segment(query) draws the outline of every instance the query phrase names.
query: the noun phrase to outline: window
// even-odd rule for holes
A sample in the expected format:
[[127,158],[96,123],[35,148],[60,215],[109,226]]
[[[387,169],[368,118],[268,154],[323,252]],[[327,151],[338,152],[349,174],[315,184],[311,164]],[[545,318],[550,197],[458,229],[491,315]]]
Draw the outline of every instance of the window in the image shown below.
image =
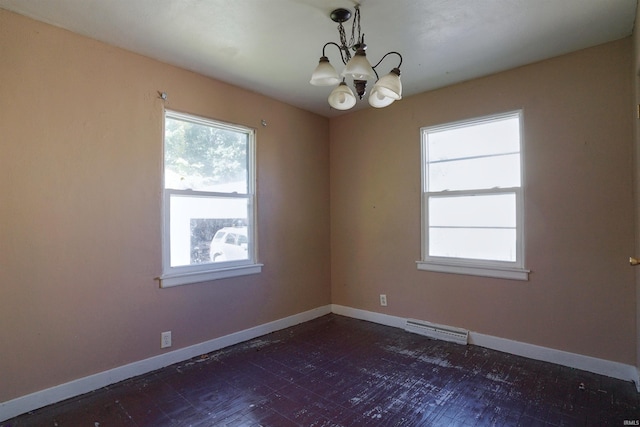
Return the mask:
[[166,287],[261,272],[261,265],[256,263],[255,232],[254,158],[255,135],[252,129],[179,113],[166,111],[165,116],[164,143],[163,262],[163,274],[160,278],[161,286]]
[[418,268],[424,270],[524,280],[528,280],[528,271],[524,269],[522,169],[521,142],[521,111],[421,129],[422,147],[422,260],[418,262]]

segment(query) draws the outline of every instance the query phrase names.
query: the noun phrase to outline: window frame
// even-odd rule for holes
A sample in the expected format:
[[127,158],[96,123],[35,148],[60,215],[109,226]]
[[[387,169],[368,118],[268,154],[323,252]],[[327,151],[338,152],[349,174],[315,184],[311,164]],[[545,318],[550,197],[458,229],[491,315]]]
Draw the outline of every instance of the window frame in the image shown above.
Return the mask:
[[[261,273],[263,265],[257,261],[256,192],[256,129],[190,114],[165,109],[163,114],[162,151],[162,190],[163,194],[162,209],[162,274],[158,279],[162,288],[240,276]],[[166,168],[165,161],[166,151],[165,138],[166,118],[247,134],[247,194],[241,194],[234,192],[229,193],[186,189],[182,190],[166,188],[165,177]],[[238,199],[245,199],[247,203],[247,236],[249,240],[247,249],[248,259],[177,266],[171,266],[171,252],[170,203],[172,197],[191,197]]]
[[[421,144],[421,260],[417,262],[417,268],[421,270],[437,272],[520,280],[528,280],[529,270],[525,269],[524,200],[524,155],[523,110],[515,110],[507,112],[468,119],[437,125],[420,128]],[[519,119],[519,145],[520,187],[499,187],[488,189],[472,189],[460,190],[428,191],[428,136],[429,132],[458,129],[464,127],[477,125],[515,117]],[[516,212],[515,224],[516,232],[516,258],[514,262],[482,259],[446,257],[429,255],[429,201],[431,197],[453,197],[491,195],[500,195],[503,194],[515,194]]]

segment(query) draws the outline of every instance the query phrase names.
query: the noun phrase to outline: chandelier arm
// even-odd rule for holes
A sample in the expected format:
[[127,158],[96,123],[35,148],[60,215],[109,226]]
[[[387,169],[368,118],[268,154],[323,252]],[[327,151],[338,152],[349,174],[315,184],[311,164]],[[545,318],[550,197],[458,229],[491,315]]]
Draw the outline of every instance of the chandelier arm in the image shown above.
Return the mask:
[[[322,55],[323,57],[327,57],[325,51],[327,46],[332,45],[336,46],[336,47],[340,53],[342,62],[346,65],[346,64],[350,58],[348,51],[343,47],[334,42],[328,42],[323,46]],[[346,56],[347,58],[345,60],[345,50],[346,52]]]
[[339,50],[341,49],[339,45],[337,43],[333,42],[327,42],[323,47],[322,52],[322,56],[326,56],[325,50],[328,45],[335,45]]
[[398,55],[400,59],[400,61],[397,67],[395,67],[399,69],[402,63],[403,57],[402,59],[402,55],[399,52],[393,51],[386,53],[376,64],[372,66],[373,67],[375,73],[375,68],[389,55],[394,54]]

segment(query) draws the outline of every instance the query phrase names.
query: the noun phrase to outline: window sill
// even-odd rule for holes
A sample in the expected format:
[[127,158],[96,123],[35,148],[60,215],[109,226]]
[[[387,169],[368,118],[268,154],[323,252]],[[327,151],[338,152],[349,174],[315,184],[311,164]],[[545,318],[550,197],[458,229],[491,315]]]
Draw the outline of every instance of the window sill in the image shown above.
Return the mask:
[[263,264],[252,264],[248,265],[236,266],[212,270],[184,273],[165,274],[159,277],[160,287],[165,288],[214,280],[241,276],[261,273]]
[[506,279],[528,281],[530,270],[518,268],[498,267],[459,265],[421,261],[416,261],[418,270],[422,270],[436,272],[468,275]]

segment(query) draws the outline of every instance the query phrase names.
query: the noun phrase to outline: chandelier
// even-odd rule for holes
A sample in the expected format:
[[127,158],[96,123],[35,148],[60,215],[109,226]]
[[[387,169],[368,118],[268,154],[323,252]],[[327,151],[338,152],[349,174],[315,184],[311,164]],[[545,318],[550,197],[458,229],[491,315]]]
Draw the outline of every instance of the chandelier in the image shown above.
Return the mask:
[[[360,100],[365,95],[367,80],[376,80],[368,99],[370,105],[377,108],[383,108],[402,98],[402,88],[400,77],[400,67],[402,63],[402,57],[400,53],[394,51],[386,53],[373,67],[366,58],[366,51],[367,47],[364,41],[364,34],[361,34],[359,5],[356,4],[353,24],[351,30],[351,38],[347,44],[345,29],[343,23],[351,19],[351,11],[342,8],[334,10],[330,15],[331,19],[338,24],[340,44],[329,42],[324,45],[319,63],[312,75],[310,83],[316,86],[331,86],[338,85],[331,93],[328,98],[330,106],[339,110],[347,110],[353,107],[357,101],[353,92],[346,82],[347,77],[353,79],[353,84]],[[324,52],[329,45],[336,46],[340,53],[341,59],[345,67],[339,76]],[[390,73],[379,79],[376,69],[385,58],[392,54],[397,55],[400,61],[397,67],[393,68]],[[351,55],[352,49],[355,53]]]

